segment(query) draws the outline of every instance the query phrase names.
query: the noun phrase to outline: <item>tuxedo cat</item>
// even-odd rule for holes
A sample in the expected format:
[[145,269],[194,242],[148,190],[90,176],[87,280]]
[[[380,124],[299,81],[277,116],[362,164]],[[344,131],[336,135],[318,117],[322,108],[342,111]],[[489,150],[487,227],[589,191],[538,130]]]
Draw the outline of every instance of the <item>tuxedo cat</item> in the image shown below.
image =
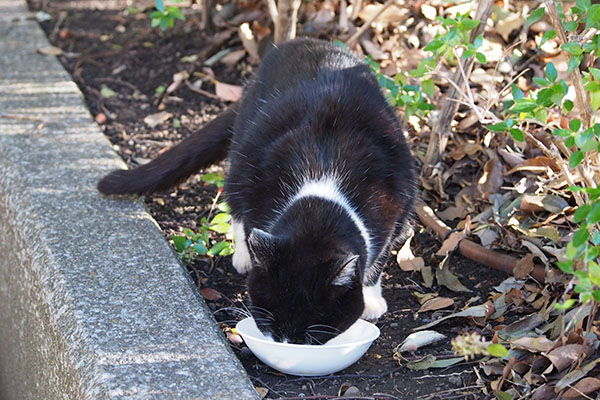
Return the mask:
[[412,209],[415,189],[413,161],[393,110],[389,106],[368,66],[347,50],[325,41],[297,39],[273,48],[264,59],[255,77],[246,87],[241,101],[193,135],[147,164],[131,170],[114,171],[99,182],[98,189],[105,194],[150,193],[176,185],[191,174],[228,156],[230,161],[224,192],[232,214],[236,248],[232,262],[237,271],[249,273],[248,284],[253,313],[260,329],[277,340],[295,343],[322,343],[349,327],[359,318],[376,319],[388,309],[381,293],[381,273],[391,245],[404,232]]

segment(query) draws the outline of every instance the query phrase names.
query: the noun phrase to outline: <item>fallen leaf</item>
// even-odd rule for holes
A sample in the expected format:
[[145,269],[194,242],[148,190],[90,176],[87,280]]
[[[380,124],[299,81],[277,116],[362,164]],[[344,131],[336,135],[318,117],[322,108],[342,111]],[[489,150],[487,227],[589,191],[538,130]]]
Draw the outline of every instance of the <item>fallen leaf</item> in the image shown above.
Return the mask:
[[457,248],[460,241],[465,237],[465,233],[461,231],[455,231],[457,232],[452,232],[442,244],[440,248],[435,255],[444,257],[448,255],[448,253],[453,252]]
[[539,312],[537,313],[531,314],[519,320],[512,323],[504,328],[501,332],[506,335],[519,335],[525,332],[529,332],[540,325],[547,320],[547,314],[543,312]]
[[406,364],[407,368],[415,371],[424,370],[431,368],[446,368],[453,365],[465,360],[463,357],[458,357],[449,359],[439,360],[433,355],[427,355],[420,359],[412,361]]
[[501,35],[505,41],[509,41],[509,35],[514,31],[521,28],[526,20],[519,14],[515,13],[509,13],[502,18],[500,18],[496,21],[495,26],[497,33]]
[[566,388],[584,377],[600,362],[600,357],[570,372],[561,378],[556,384],[556,390],[562,390]]
[[215,301],[221,298],[222,298],[222,294],[218,291],[212,288],[204,288],[199,290],[200,294],[204,297],[204,299],[211,301]]
[[215,86],[215,94],[220,98],[225,101],[229,101],[233,102],[237,101],[241,98],[243,91],[243,87],[241,86],[228,84],[216,81]]
[[234,51],[231,52],[221,59],[221,62],[226,65],[230,66],[238,64],[243,58],[246,54],[246,50],[245,49],[242,49]]
[[499,292],[500,293],[513,289],[518,289],[522,288],[525,283],[525,280],[518,280],[514,277],[509,277],[502,282],[498,285],[493,288],[495,290]]
[[583,346],[579,344],[569,344],[559,347],[544,355],[549,359],[555,368],[557,372],[560,372],[574,363],[579,360],[580,355],[586,356],[583,352]]
[[436,277],[438,284],[447,288],[455,292],[470,292],[470,290],[463,285],[459,280],[457,276],[452,273],[447,266],[445,267],[436,269]]
[[587,377],[576,383],[573,387],[568,389],[561,397],[568,399],[581,398],[582,394],[586,395],[596,391],[596,390],[600,389],[600,379],[591,377]]
[[499,235],[495,230],[489,227],[483,227],[485,228],[473,230],[473,234],[479,237],[482,246],[487,248],[496,241]]
[[104,98],[111,98],[117,96],[117,93],[113,91],[113,90],[106,86],[102,86],[100,93]]
[[430,299],[423,303],[419,310],[417,311],[418,313],[437,310],[441,309],[446,308],[454,304],[454,300],[450,298],[446,297],[436,297],[431,299]]
[[512,271],[515,278],[520,279],[524,278],[529,275],[529,274],[534,268],[534,263],[533,259],[535,258],[535,254],[528,254],[516,262],[515,266]]
[[423,3],[421,6],[421,12],[425,18],[429,19],[429,20],[433,21],[435,20],[437,15],[437,11],[436,8],[427,4]]
[[255,386],[255,389],[259,395],[259,397],[261,400],[265,398],[270,390],[266,389],[268,388]]
[[423,304],[429,300],[430,300],[438,296],[438,294],[436,293],[424,293],[415,292],[411,293],[416,297],[420,304]]
[[447,221],[451,221],[458,218],[460,219],[464,218],[467,214],[466,204],[463,204],[459,206],[448,206],[445,210],[437,212],[437,216],[442,219]]
[[538,156],[533,158],[525,160],[521,165],[524,166],[538,166],[547,167],[551,168],[554,172],[559,172],[560,168],[556,161],[552,158],[544,156]]
[[483,169],[483,175],[479,178],[477,188],[482,194],[497,193],[502,185],[504,177],[503,176],[502,165],[500,161],[495,157],[486,162]]
[[423,281],[423,285],[428,288],[431,288],[433,284],[433,277],[432,268],[429,266],[423,266],[425,267],[421,268],[421,273]]
[[420,348],[437,342],[442,340],[446,338],[446,336],[438,332],[431,330],[424,330],[409,334],[396,349],[395,351],[400,353],[406,351],[413,352]]
[[[392,6],[387,8],[379,15],[373,25],[377,25],[381,30],[391,24],[398,25],[406,18],[410,10],[403,7]],[[363,21],[370,21],[374,16],[380,12],[384,5],[375,3],[376,4],[368,4],[362,8],[358,15]]]
[[490,310],[494,306],[490,303],[486,303],[481,305],[470,307],[462,311],[444,316],[438,319],[413,329],[415,331],[427,329],[449,319],[453,318],[462,317],[475,317],[480,318],[489,315]]
[[406,272],[415,271],[419,271],[424,265],[424,261],[422,257],[415,257],[412,252],[410,247],[412,236],[406,240],[402,247],[398,252],[396,259],[401,269]]
[[519,338],[510,342],[511,348],[526,350],[532,352],[546,352],[550,351],[553,347],[555,343],[544,336],[537,337],[525,337]]
[[481,144],[469,141],[468,142],[462,143],[453,148],[451,152],[449,153],[450,157],[457,161],[467,156],[471,156],[481,151],[482,149]]
[[54,46],[46,46],[48,47],[43,47],[36,49],[39,54],[50,56],[59,56],[63,54],[63,50],[59,48]]
[[227,332],[226,335],[227,339],[232,343],[236,345],[240,345],[243,343],[243,339],[242,338],[239,334],[231,332]]
[[172,114],[165,111],[162,111],[157,113],[148,115],[144,118],[144,122],[151,128],[154,128],[160,124],[167,121],[168,120],[172,117]]

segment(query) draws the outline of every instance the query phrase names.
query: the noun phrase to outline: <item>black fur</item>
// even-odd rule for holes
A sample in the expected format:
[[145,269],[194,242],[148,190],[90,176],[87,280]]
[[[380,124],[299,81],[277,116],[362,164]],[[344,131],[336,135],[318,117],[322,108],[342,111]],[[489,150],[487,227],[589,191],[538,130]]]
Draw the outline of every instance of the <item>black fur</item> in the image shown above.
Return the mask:
[[[321,342],[350,326],[362,314],[364,306],[362,287],[374,285],[379,278],[391,244],[407,224],[414,197],[413,161],[394,113],[387,103],[368,67],[348,51],[326,42],[298,38],[273,50],[265,57],[255,78],[246,88],[243,98],[235,109],[229,110],[202,130],[148,164],[131,171],[115,171],[99,182],[99,190],[104,193],[147,193],[174,185],[195,171],[223,158],[228,145],[231,164],[224,191],[234,220],[243,223],[252,260],[249,282],[249,291],[253,305],[260,309],[259,327],[279,340],[295,342]],[[366,249],[364,235],[347,209],[332,201],[316,196],[310,196],[291,201],[305,182],[319,180],[326,176],[332,177],[349,205],[363,222],[371,237],[371,247]]]

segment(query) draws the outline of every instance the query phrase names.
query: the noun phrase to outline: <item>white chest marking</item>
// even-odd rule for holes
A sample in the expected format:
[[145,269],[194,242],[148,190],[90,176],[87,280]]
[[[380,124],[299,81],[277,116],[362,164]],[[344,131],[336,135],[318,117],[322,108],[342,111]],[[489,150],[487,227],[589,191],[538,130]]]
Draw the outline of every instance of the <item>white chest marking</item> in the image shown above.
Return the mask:
[[333,202],[342,207],[352,220],[358,229],[364,241],[367,255],[367,267],[371,265],[372,261],[371,248],[371,236],[365,224],[348,200],[340,190],[335,178],[330,176],[326,176],[316,180],[307,180],[300,188],[289,204],[291,204],[300,199],[306,197],[316,197]]

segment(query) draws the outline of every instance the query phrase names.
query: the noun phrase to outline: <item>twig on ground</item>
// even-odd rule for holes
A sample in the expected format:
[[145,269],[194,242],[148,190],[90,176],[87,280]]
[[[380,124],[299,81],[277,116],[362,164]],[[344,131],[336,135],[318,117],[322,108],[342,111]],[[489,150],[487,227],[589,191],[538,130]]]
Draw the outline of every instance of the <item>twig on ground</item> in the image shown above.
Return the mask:
[[[496,252],[485,248],[468,239],[463,239],[459,242],[458,249],[461,254],[471,260],[491,268],[505,272],[512,275],[515,267],[519,260],[515,257]],[[431,208],[422,202],[417,202],[416,208],[416,212],[419,218],[424,225],[430,228],[441,238],[445,238],[452,230],[437,217]],[[530,274],[535,279],[541,282],[545,281],[545,268],[539,264],[535,264],[533,269]]]

